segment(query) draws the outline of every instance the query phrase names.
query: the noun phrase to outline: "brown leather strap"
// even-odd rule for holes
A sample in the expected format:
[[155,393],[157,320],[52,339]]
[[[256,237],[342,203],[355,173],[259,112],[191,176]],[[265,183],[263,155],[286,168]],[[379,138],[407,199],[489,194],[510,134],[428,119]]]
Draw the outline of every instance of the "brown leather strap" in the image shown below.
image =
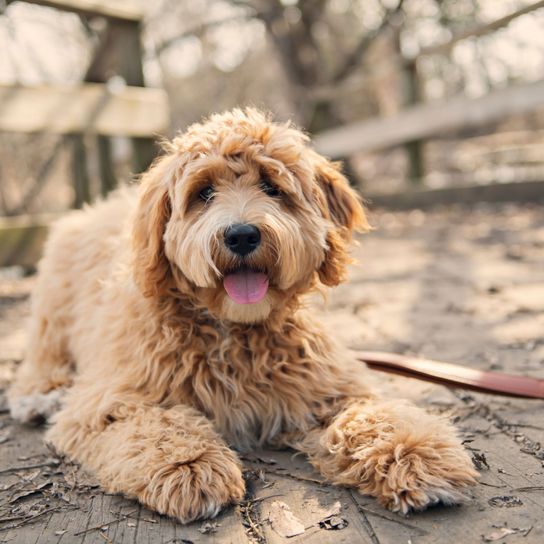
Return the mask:
[[383,352],[357,351],[359,360],[366,363],[371,369],[397,374],[437,383],[451,387],[456,387],[478,391],[516,397],[544,399],[544,380],[540,379],[494,372],[483,371],[463,366],[415,357]]

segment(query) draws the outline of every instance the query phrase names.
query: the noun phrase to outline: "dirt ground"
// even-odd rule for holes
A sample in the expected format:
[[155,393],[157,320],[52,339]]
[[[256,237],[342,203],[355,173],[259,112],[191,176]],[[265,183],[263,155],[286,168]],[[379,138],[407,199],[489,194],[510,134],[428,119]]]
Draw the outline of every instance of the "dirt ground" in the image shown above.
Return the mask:
[[[372,499],[347,490],[326,485],[304,460],[288,452],[256,452],[244,457],[249,490],[246,502],[228,509],[214,521],[185,526],[147,511],[132,501],[101,493],[92,477],[57,457],[42,444],[43,429],[22,427],[11,421],[3,400],[0,409],[0,543],[102,543],[106,542],[195,543],[333,543],[411,544],[487,542],[544,543],[544,401],[515,399],[456,391],[418,381],[375,374],[390,396],[410,397],[433,412],[448,413],[456,423],[481,475],[480,484],[471,490],[468,504],[451,508],[438,507],[406,518],[385,511]],[[352,268],[349,282],[332,292],[322,318],[342,341],[353,347],[418,354],[479,368],[544,377],[544,212],[537,206],[481,205],[470,208],[450,208],[426,212],[373,212],[374,232],[363,237],[355,253],[360,262]],[[5,389],[25,347],[24,319],[29,309],[28,296],[34,278],[20,278],[12,271],[0,272],[0,381]]]

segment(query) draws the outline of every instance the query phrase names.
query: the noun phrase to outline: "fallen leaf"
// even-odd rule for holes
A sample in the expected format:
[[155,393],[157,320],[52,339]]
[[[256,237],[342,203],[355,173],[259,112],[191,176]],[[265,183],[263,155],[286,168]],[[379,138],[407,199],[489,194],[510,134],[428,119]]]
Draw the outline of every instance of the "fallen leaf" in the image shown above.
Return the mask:
[[264,464],[273,465],[277,464],[277,461],[273,458],[258,456],[260,457],[256,457],[257,461],[258,461]]
[[198,530],[200,532],[203,534],[209,534],[217,532],[219,525],[217,522],[204,522]]
[[522,501],[519,497],[515,496],[508,496],[500,496],[492,497],[488,502],[491,506],[498,507],[504,507],[508,508],[517,507],[523,505]]
[[477,452],[473,452],[472,455],[472,460],[475,467],[478,471],[489,470],[489,465],[486,457],[484,453]]
[[490,533],[490,534],[484,536],[483,539],[486,542],[491,542],[499,540],[503,538],[508,535],[517,533],[515,532],[517,531],[506,527],[503,527],[499,529]]
[[332,516],[326,519],[319,522],[319,526],[324,529],[329,530],[339,530],[343,529],[348,526],[348,521],[345,519],[338,516]]
[[291,537],[305,533],[305,528],[303,524],[293,513],[286,503],[279,501],[275,501],[271,504],[268,518],[273,528],[281,537]]
[[332,506],[326,507],[321,506],[321,505],[316,498],[312,497],[304,502],[305,509],[308,513],[304,519],[306,528],[318,524],[326,519],[340,514],[341,509],[341,505],[340,501],[336,501]]
[[500,527],[498,530],[492,532],[487,535],[482,535],[484,542],[492,542],[500,540],[505,537],[509,535],[516,534],[522,534],[522,536],[526,536],[533,527],[517,528]]

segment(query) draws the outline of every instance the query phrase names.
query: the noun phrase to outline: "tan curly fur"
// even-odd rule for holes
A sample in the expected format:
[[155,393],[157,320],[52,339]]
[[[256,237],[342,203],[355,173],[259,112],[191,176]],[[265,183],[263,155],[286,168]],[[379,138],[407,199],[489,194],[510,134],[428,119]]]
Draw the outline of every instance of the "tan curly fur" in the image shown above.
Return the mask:
[[[13,416],[27,422],[54,412],[59,391],[66,390],[61,409],[53,418],[46,437],[57,449],[96,473],[106,491],[124,493],[153,509],[185,522],[216,515],[224,505],[242,500],[245,490],[239,458],[231,448],[246,449],[261,445],[290,446],[305,452],[315,467],[333,483],[356,487],[363,493],[373,495],[392,510],[422,509],[436,502],[459,502],[464,487],[474,482],[476,472],[450,424],[402,401],[378,399],[368,389],[364,370],[330,338],[304,307],[303,294],[344,280],[352,231],[368,229],[363,206],[338,168],[309,148],[308,138],[290,124],[276,124],[260,112],[251,109],[221,114],[195,125],[166,145],[165,153],[142,178],[139,189],[122,189],[104,202],[69,215],[54,226],[47,244],[34,296],[28,353],[9,395]],[[262,301],[238,305],[226,294],[222,277],[244,260],[244,265],[266,273],[270,286]],[[243,258],[226,248],[223,232],[236,222],[258,225],[262,238],[259,248]],[[272,197],[261,189],[263,176],[280,192]],[[203,187],[213,187],[213,200],[205,201],[200,196]]]

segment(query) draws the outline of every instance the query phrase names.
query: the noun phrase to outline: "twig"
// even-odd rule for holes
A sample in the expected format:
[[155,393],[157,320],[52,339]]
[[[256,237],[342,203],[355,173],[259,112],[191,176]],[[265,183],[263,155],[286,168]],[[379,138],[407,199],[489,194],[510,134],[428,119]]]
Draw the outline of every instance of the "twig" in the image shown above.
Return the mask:
[[269,495],[264,497],[260,497],[252,499],[248,499],[240,503],[243,505],[251,503],[253,504],[255,503],[264,501],[271,498],[279,497],[283,497],[285,495],[283,494],[272,494],[274,495]]
[[138,510],[134,510],[123,515],[118,518],[102,524],[74,533],[74,536],[79,536],[93,531],[100,530],[104,527],[106,527],[114,523],[117,523],[123,521],[128,518]]
[[0,528],[0,532],[4,531],[18,528],[22,527],[37,518],[49,513],[52,513],[56,511],[62,510],[64,507],[59,506],[59,507],[52,508],[33,515],[29,517],[21,516],[16,516],[9,518],[0,518],[0,523],[6,523],[6,522],[22,520],[22,523],[20,523]]
[[282,476],[299,481],[308,482],[316,484],[323,486],[329,486],[330,484],[328,482],[308,477],[298,476],[285,472],[277,470],[263,469],[265,474],[271,474],[279,476]]
[[349,54],[340,68],[332,78],[333,83],[339,83],[351,73],[353,69],[359,62],[361,58],[371,44],[387,29],[391,26],[392,19],[402,10],[403,6],[404,0],[400,0],[395,8],[386,10],[382,20],[378,27],[364,34],[355,48]]
[[427,534],[427,531],[421,528],[405,522],[401,519],[397,519],[393,517],[390,517],[364,507],[357,503],[357,508],[361,511],[391,522],[396,523],[412,530],[418,531],[422,534]]
[[113,544],[113,540],[112,540],[106,535],[104,533],[100,532],[99,535],[101,537],[107,542],[111,544]]
[[61,462],[57,460],[50,460],[50,461],[42,463],[32,465],[22,466],[10,467],[6,469],[0,470],[0,474],[5,474],[18,471],[27,470],[46,467],[54,466],[58,466]]
[[505,485],[496,485],[484,482],[483,481],[479,481],[478,483],[485,486],[495,488],[503,488],[508,487]]
[[247,529],[249,534],[257,544],[266,544],[266,540],[261,527],[261,522],[258,518],[256,513],[253,508],[256,501],[249,499],[239,505],[239,511],[242,518],[242,523]]

